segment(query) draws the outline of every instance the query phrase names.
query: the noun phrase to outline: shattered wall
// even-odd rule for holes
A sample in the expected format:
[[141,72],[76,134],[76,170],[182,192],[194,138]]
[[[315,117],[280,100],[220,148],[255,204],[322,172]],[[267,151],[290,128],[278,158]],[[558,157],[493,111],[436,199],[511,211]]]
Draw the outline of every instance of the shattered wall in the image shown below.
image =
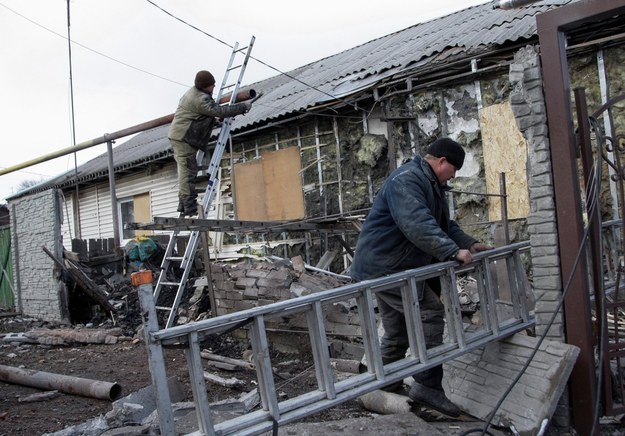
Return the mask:
[[10,203],[12,228],[17,232],[12,235],[12,253],[14,261],[15,283],[17,308],[23,315],[42,319],[67,322],[69,318],[67,303],[68,299],[65,286],[60,280],[59,270],[52,259],[41,248],[46,247],[58,259],[62,259],[62,246],[60,226],[61,219],[59,190],[48,190],[37,194],[20,198]]
[[[224,315],[339,287],[347,282],[326,274],[313,274],[306,271],[300,258],[296,257],[293,261],[283,260],[274,262],[247,260],[235,263],[211,264],[211,276],[217,308],[212,313],[217,316]],[[302,344],[291,343],[292,351],[299,351],[298,346],[310,346],[307,334],[308,326],[306,319],[301,314],[297,316],[280,316],[266,322],[267,330],[274,333],[272,345],[286,348],[290,338],[300,337]],[[361,336],[360,321],[357,314],[343,303],[324,306],[323,311],[328,335],[352,338]],[[188,319],[196,320],[206,308],[207,291],[202,282],[197,289],[198,294],[191,298],[192,303],[185,311],[180,313],[182,322]],[[244,330],[237,333],[244,334]]]

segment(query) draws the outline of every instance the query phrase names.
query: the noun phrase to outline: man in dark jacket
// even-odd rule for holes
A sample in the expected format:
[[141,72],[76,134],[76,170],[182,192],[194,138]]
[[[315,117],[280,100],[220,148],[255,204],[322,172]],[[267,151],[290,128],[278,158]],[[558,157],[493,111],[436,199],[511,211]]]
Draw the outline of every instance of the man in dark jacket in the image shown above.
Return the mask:
[[[359,237],[350,273],[353,279],[357,281],[375,278],[427,265],[436,262],[454,260],[466,265],[472,261],[472,253],[493,248],[485,244],[480,243],[460,229],[456,221],[450,220],[446,192],[450,189],[447,183],[463,165],[465,152],[457,142],[447,138],[441,138],[431,144],[423,158],[418,156],[394,171],[383,184],[366,219]],[[409,346],[407,329],[400,290],[396,288],[375,293],[384,331],[381,341],[381,351],[384,364],[403,359]],[[444,326],[444,307],[440,299],[441,288],[439,280],[429,280],[418,284],[418,294],[425,339],[427,348],[442,344]],[[442,385],[443,369],[440,365],[412,376],[416,382],[410,389],[409,396],[413,400],[451,416],[459,416],[460,410],[445,395]]]
[[197,215],[197,203],[196,180],[198,169],[196,154],[199,149],[205,150],[211,135],[215,118],[226,118],[245,113],[251,109],[251,103],[246,102],[229,105],[220,105],[213,99],[212,94],[215,84],[215,79],[210,72],[203,70],[196,74],[194,86],[187,91],[181,98],[169,130],[168,137],[173,149],[175,159],[177,164],[179,191],[179,200],[178,211],[188,216]]

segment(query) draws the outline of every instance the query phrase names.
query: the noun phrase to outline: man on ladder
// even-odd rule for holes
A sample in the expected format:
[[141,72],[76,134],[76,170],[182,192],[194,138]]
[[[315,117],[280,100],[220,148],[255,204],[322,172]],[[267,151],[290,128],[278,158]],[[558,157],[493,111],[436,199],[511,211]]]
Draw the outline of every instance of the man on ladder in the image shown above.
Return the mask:
[[199,149],[205,152],[213,129],[215,118],[226,118],[245,113],[251,109],[252,103],[245,102],[221,106],[213,99],[212,95],[215,85],[215,79],[210,72],[203,70],[196,74],[194,85],[181,97],[168,133],[168,137],[172,146],[177,166],[179,190],[179,201],[177,210],[183,215],[190,216],[196,215],[198,210],[196,186],[196,180],[198,169],[197,153]]

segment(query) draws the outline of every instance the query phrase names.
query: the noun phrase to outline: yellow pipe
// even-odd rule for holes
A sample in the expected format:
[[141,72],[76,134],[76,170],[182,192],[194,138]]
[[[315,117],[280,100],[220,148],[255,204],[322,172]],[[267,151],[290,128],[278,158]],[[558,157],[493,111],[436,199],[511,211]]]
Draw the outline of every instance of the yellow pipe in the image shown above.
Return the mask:
[[74,146],[65,148],[55,152],[0,170],[0,176],[13,172],[38,164],[69,154],[123,137],[149,129],[170,123],[173,118],[173,114],[171,114],[134,126],[109,134],[104,134],[103,136],[87,141],[81,143]]

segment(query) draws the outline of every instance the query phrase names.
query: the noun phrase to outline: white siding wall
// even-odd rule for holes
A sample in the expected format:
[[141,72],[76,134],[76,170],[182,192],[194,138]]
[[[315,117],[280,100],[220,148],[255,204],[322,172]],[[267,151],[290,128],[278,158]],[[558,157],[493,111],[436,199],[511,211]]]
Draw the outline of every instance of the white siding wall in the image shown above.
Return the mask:
[[[151,208],[151,216],[177,216],[178,194],[176,164],[172,162],[155,172],[150,174],[144,171],[133,175],[118,177],[116,181],[116,194],[118,199],[129,197],[148,192],[150,196]],[[112,238],[114,234],[109,187],[108,182],[101,182],[80,192],[81,239],[100,238]],[[76,237],[72,222],[72,234],[70,235],[66,216],[62,227],[64,247],[71,250],[71,239]],[[66,193],[65,206],[71,215],[72,212],[71,193],[69,189]]]

